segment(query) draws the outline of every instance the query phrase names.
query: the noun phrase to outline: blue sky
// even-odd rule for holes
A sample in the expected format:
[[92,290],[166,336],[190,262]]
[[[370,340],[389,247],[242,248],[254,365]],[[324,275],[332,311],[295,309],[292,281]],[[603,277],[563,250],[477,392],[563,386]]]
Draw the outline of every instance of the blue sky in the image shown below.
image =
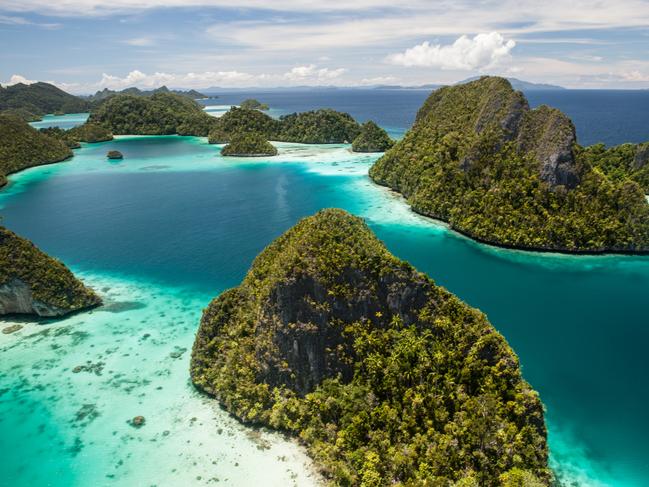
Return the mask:
[[5,84],[22,80],[49,80],[73,92],[84,93],[107,88],[171,86],[185,88],[312,85],[345,85],[449,83],[482,73],[507,75],[532,81],[555,83],[570,87],[649,88],[649,0],[538,1],[514,0],[413,0],[406,2],[382,0],[331,1],[299,0],[4,0],[0,2],[0,82]]

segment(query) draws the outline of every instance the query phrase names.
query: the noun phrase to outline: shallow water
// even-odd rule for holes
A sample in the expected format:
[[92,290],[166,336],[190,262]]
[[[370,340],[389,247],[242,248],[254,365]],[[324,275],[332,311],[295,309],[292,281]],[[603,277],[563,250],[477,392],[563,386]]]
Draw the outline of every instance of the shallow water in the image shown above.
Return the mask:
[[[641,486],[649,484],[649,422],[645,406],[649,398],[646,385],[649,302],[649,259],[642,257],[577,257],[501,250],[477,244],[411,212],[400,197],[371,183],[365,173],[377,155],[353,155],[346,146],[309,146],[278,143],[280,156],[266,160],[224,159],[203,138],[165,137],[121,137],[111,142],[83,146],[70,162],[31,169],[11,177],[11,185],[0,194],[0,208],[5,224],[68,264],[105,296],[117,312],[93,311],[54,324],[30,325],[12,335],[0,335],[1,443],[12,452],[0,461],[0,479],[12,479],[11,485],[32,485],[57,471],[62,485],[87,485],[94,482],[122,485],[205,483],[215,475],[229,485],[248,485],[263,464],[264,485],[283,485],[295,475],[300,486],[308,483],[303,451],[271,434],[272,450],[264,450],[210,401],[195,393],[187,381],[189,352],[201,309],[219,292],[240,282],[256,253],[298,220],[324,207],[339,206],[365,218],[393,253],[411,262],[472,305],[482,309],[520,355],[524,374],[546,403],[553,461],[562,479],[585,485]],[[105,363],[100,373],[70,371],[87,361]],[[126,421],[139,413],[147,417],[147,425],[136,430]],[[109,163],[104,156],[109,149],[119,149],[126,159]],[[218,427],[232,432],[232,436],[218,435]]]
[[73,114],[55,115],[51,114],[43,116],[41,121],[35,122],[31,122],[30,125],[38,129],[52,127],[59,127],[66,130],[83,124],[88,119],[89,113],[75,113]]

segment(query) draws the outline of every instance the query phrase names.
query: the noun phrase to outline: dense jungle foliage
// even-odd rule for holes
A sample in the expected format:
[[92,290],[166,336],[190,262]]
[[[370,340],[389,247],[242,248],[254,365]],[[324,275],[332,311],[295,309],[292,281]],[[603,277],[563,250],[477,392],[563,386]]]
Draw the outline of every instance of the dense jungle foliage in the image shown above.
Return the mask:
[[298,435],[333,485],[533,486],[548,485],[550,478],[543,407],[536,392],[522,379],[517,356],[481,312],[470,307],[406,263],[392,256],[362,220],[340,210],[328,209],[304,219],[265,249],[256,259],[241,285],[220,295],[205,309],[192,351],[191,376],[195,385],[218,399],[226,409],[244,422],[263,424]]
[[45,254],[27,240],[0,226],[0,285],[6,284],[15,279],[22,281],[29,286],[33,299],[49,306],[55,307],[65,312],[70,312],[80,309],[97,305],[101,303],[100,299],[93,291],[86,287],[59,261]]
[[272,156],[277,155],[277,150],[262,134],[255,132],[241,132],[234,135],[226,146],[221,150],[221,154],[225,156],[242,156],[246,157],[263,156]]
[[543,106],[531,111],[522,93],[514,91],[508,81],[501,78],[486,77],[464,85],[442,88],[432,93],[419,112],[415,123],[405,136],[369,169],[371,178],[402,193],[415,211],[447,222],[454,228],[474,238],[494,244],[514,247],[577,252],[626,251],[649,251],[649,208],[639,183],[646,184],[646,166],[628,173],[634,149],[623,146],[607,150],[600,146],[583,149],[576,144],[572,123],[557,110]]
[[31,167],[61,161],[72,156],[72,152],[66,144],[57,138],[40,132],[21,119],[8,115],[0,115],[0,186],[7,182],[4,176]]
[[22,83],[4,87],[0,86],[0,111],[13,109],[22,112],[21,118],[32,122],[34,117],[39,118],[44,114],[65,113],[79,113],[88,111],[89,103],[83,99],[67,93],[53,85],[42,82],[38,82],[27,85]]
[[372,121],[368,121],[361,126],[360,134],[353,140],[352,149],[355,152],[384,152],[389,149],[394,145],[394,141],[388,136],[387,132]]

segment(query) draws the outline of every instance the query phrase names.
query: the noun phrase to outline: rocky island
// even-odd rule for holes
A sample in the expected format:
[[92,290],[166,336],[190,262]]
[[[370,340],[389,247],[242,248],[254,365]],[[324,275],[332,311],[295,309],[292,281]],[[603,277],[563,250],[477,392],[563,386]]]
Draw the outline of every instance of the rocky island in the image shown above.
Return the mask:
[[188,97],[168,92],[158,92],[150,96],[143,96],[127,94],[119,94],[108,98],[92,111],[88,121],[102,126],[116,135],[169,135],[173,134],[201,136],[207,136],[217,119],[204,112],[198,103]]
[[261,134],[256,132],[244,132],[235,134],[227,145],[221,151],[222,156],[252,157],[274,156],[278,153],[276,148]]
[[[558,110],[544,106],[531,110],[523,94],[514,90],[506,78],[484,77],[467,84],[441,88],[432,93],[419,111],[413,126],[399,142],[374,164],[370,171],[372,180],[402,193],[416,212],[448,222],[452,228],[480,241],[502,246],[526,249],[569,252],[649,252],[649,208],[640,185],[629,177],[611,178],[594,161],[602,149],[584,149],[577,144],[574,126],[568,118]],[[631,159],[642,175],[642,150],[636,149]]]
[[352,151],[357,152],[366,152],[370,153],[375,152],[384,152],[391,148],[394,144],[394,141],[388,136],[387,132],[372,121],[368,121],[361,126],[361,130],[359,134],[354,140],[352,144]]
[[123,155],[120,151],[114,150],[110,150],[112,151],[108,151],[107,156],[108,159],[113,160],[121,160],[123,159]]
[[204,312],[192,351],[191,379],[198,388],[216,397],[225,408],[244,423],[263,424],[298,435],[324,474],[336,485],[391,485],[498,486],[549,486],[548,453],[543,408],[538,395],[521,376],[518,360],[514,352],[481,312],[470,307],[405,262],[391,255],[362,220],[338,209],[328,209],[301,221],[270,245],[257,257],[240,285],[219,295]]
[[50,114],[80,113],[88,111],[90,105],[87,101],[70,94],[51,84],[43,82],[38,82],[30,84],[19,83],[5,87],[0,86],[0,111],[8,111],[26,121],[32,121],[40,119],[43,115]]
[[84,286],[69,270],[65,265],[42,252],[30,242],[16,235],[7,229],[0,227],[0,315],[17,313],[36,315],[40,317],[56,317],[101,304],[101,299],[90,289]]
[[246,99],[240,103],[240,107],[242,108],[249,109],[254,109],[264,111],[270,110],[268,104],[262,103],[256,99]]
[[40,165],[63,161],[73,155],[71,149],[59,139],[40,132],[19,118],[9,115],[0,115],[0,187],[6,184],[6,176],[24,169]]

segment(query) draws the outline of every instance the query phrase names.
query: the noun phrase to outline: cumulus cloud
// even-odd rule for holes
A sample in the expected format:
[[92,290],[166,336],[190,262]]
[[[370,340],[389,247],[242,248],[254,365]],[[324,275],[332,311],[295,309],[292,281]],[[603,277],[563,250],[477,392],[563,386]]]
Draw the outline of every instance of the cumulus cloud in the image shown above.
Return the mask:
[[9,80],[3,83],[2,84],[2,85],[7,86],[15,85],[16,84],[21,83],[29,85],[30,84],[37,83],[35,82],[37,81],[28,79],[21,75],[15,74],[13,74]]
[[291,81],[321,81],[332,80],[338,78],[344,74],[346,70],[343,68],[332,69],[326,68],[319,68],[314,63],[309,65],[299,66],[293,68],[284,75],[285,78]]
[[256,79],[254,75],[237,71],[222,71],[214,72],[210,71],[198,73],[191,72],[182,74],[174,73],[156,72],[152,74],[147,74],[139,70],[133,70],[124,77],[115,76],[104,73],[100,81],[95,85],[97,89],[109,88],[115,90],[123,89],[128,87],[155,88],[165,85],[170,85],[178,87],[200,87],[205,88],[212,85],[229,86],[236,86],[242,82],[250,82]]
[[155,40],[149,37],[137,37],[135,38],[128,39],[124,41],[122,41],[126,44],[137,47],[145,47],[152,46],[155,44]]
[[390,55],[387,59],[391,64],[406,66],[432,67],[451,70],[479,70],[491,68],[510,58],[510,53],[516,44],[513,40],[507,40],[498,32],[479,34],[472,38],[463,35],[450,45],[431,44],[427,41],[408,49],[404,52]]

